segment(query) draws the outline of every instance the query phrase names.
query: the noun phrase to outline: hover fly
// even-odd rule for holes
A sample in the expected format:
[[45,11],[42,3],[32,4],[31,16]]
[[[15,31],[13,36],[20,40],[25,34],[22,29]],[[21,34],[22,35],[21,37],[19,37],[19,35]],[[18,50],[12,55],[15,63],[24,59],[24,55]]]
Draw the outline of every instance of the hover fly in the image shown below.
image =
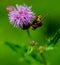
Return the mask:
[[33,22],[30,26],[30,28],[34,30],[35,29],[38,27],[41,27],[42,25],[42,21],[46,18],[48,14],[47,14],[43,17],[40,15],[39,15],[35,18]]

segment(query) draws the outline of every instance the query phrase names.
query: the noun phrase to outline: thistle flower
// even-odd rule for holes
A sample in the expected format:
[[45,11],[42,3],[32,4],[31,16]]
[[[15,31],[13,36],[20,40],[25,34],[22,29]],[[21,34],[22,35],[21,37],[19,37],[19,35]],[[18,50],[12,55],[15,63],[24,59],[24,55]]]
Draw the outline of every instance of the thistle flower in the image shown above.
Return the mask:
[[23,29],[26,29],[30,27],[30,23],[31,25],[33,20],[34,20],[35,16],[33,12],[31,11],[31,7],[32,6],[28,7],[25,5],[19,5],[21,6],[17,5],[16,4],[16,8],[12,6],[9,8],[8,6],[7,10],[9,11],[8,15],[11,23],[15,25],[13,26],[20,27]]

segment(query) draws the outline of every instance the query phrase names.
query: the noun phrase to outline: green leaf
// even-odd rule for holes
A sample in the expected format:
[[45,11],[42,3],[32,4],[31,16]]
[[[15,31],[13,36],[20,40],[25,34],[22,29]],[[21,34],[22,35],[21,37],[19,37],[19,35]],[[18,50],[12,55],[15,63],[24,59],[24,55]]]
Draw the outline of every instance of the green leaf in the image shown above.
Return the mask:
[[18,53],[23,56],[24,56],[24,55],[27,51],[26,47],[22,47],[18,45],[14,44],[10,42],[5,42],[5,46],[6,45],[14,51]]
[[53,45],[51,46],[55,46],[58,41],[60,37],[60,29],[59,29],[54,36],[50,41],[48,44],[48,46]]

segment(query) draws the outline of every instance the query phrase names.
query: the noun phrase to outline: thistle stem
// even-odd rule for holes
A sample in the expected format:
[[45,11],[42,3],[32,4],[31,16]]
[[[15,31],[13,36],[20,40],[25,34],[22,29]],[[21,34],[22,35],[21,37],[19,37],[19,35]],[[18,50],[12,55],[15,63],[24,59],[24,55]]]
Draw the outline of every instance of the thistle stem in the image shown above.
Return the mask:
[[32,38],[30,34],[29,29],[27,29],[27,33],[29,38],[30,38],[31,41],[32,39]]
[[29,30],[27,30],[27,33],[30,39],[30,45],[33,46],[34,46],[36,42],[33,40],[30,34]]
[[43,53],[40,53],[41,56],[43,61],[44,65],[47,65],[47,63],[45,59],[45,57]]

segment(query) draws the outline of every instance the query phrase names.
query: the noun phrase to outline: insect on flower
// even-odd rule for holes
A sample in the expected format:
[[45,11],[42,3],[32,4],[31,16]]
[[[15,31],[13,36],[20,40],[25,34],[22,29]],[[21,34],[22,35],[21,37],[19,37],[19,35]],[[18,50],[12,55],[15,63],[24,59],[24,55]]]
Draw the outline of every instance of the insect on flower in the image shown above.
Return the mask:
[[19,27],[23,29],[24,30],[28,29],[29,28],[33,29],[33,30],[37,28],[38,27],[42,26],[42,19],[41,15],[35,16],[33,12],[31,11],[31,7],[32,6],[28,7],[25,5],[16,5],[16,9],[15,7],[11,5],[12,6],[8,6],[6,9],[8,12],[8,16],[10,21],[15,27]]
[[42,25],[42,21],[46,18],[48,14],[47,14],[43,17],[43,19],[41,15],[39,15],[35,18],[33,22],[30,26],[30,28],[34,30],[38,27],[41,27]]
[[38,15],[30,26],[30,28],[34,30],[35,29],[38,27],[42,26],[41,17],[42,16]]

